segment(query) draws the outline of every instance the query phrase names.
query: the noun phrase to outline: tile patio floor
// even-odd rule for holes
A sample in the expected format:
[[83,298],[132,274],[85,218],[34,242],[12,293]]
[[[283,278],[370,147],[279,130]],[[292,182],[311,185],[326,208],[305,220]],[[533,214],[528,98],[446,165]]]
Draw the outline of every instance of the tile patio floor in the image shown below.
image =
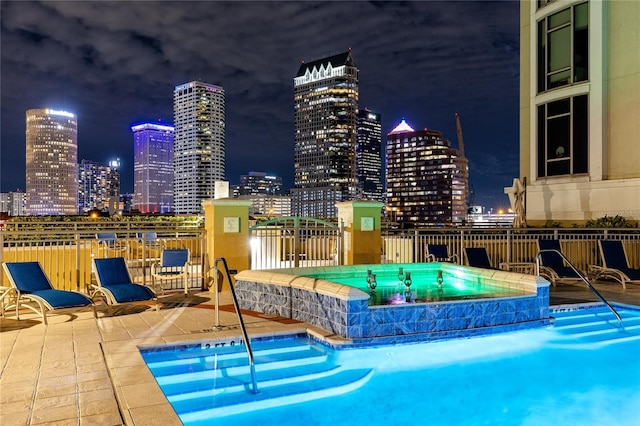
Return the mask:
[[[159,313],[149,305],[128,305],[114,310],[115,316],[108,317],[104,306],[98,306],[98,322],[94,319],[90,311],[80,311],[72,315],[49,315],[49,325],[45,327],[36,315],[25,313],[18,322],[11,313],[5,318],[0,318],[0,426],[37,425],[156,425],[169,426],[181,424],[150,373],[146,368],[136,347],[177,342],[223,339],[241,335],[229,292],[221,292],[220,330],[211,328],[215,323],[213,293],[190,294],[186,299],[181,293],[161,298],[163,305]],[[303,332],[309,328],[307,324],[278,317],[248,312],[243,316],[248,332],[252,336]],[[583,285],[562,285],[551,289],[551,305],[557,305],[598,301]],[[623,292],[621,285],[608,282],[594,284],[607,300],[620,303],[640,305],[640,285],[631,285]]]

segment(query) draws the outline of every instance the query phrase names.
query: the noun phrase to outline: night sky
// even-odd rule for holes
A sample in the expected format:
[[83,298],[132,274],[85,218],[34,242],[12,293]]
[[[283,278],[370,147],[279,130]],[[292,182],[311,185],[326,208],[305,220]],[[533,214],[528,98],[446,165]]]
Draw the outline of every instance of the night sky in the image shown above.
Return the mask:
[[226,93],[226,175],[232,185],[251,170],[283,176],[285,188],[293,186],[294,129],[293,79],[302,61],[308,62],[352,49],[359,71],[360,107],[382,113],[384,135],[404,118],[412,127],[438,130],[457,147],[454,113],[461,117],[466,152],[476,204],[492,207],[509,206],[503,190],[518,174],[519,6],[518,1],[324,2],[227,2],[207,1],[153,2],[1,1],[1,192],[25,190],[25,111],[31,108],[63,109],[78,114],[78,159],[105,162],[121,158],[122,192],[133,191],[133,137],[129,126],[146,121],[172,123],[173,87],[189,81],[198,80],[223,86]]

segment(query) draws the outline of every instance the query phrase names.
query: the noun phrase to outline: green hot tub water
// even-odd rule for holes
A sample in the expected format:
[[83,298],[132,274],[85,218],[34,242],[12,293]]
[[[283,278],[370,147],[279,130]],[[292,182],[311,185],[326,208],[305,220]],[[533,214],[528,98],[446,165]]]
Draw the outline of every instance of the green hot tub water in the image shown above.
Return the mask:
[[[375,275],[376,286],[373,290],[368,283],[367,272],[363,272],[356,275],[347,273],[315,273],[312,277],[353,287],[370,294],[369,305],[382,305],[412,303],[420,303],[472,299],[481,299],[516,296],[527,294],[522,290],[499,286],[490,284],[476,276],[469,276],[464,274],[454,275],[443,273],[441,282],[438,282],[438,269],[421,267],[413,264],[414,268],[407,267],[403,268],[401,276],[399,267],[385,267],[381,264],[381,269],[372,269],[371,273]],[[410,276],[410,286],[406,286],[408,272]]]

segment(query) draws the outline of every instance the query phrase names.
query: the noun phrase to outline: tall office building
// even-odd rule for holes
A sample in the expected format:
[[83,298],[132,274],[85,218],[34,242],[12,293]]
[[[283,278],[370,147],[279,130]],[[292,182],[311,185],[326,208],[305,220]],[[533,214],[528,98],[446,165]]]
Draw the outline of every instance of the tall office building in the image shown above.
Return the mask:
[[391,220],[399,222],[405,228],[434,225],[449,225],[463,220],[466,216],[466,205],[461,196],[466,190],[465,176],[461,166],[458,150],[450,147],[450,142],[442,137],[441,132],[433,130],[414,130],[404,120],[387,135],[386,158],[387,200],[387,209],[392,212]]
[[65,111],[49,109],[31,109],[26,111],[26,207],[28,215],[77,215],[78,184],[77,153],[77,119],[75,114]]
[[178,214],[197,214],[203,212],[201,201],[214,198],[215,182],[225,180],[225,95],[223,87],[197,81],[193,81],[174,87],[174,125],[175,129],[174,140],[174,211]]
[[0,193],[0,213],[6,213],[10,216],[24,216],[26,213],[26,193],[18,191],[14,192],[4,193]]
[[89,211],[93,209],[103,210],[108,209],[111,213],[115,212],[119,199],[120,184],[119,161],[113,161],[109,163],[102,163],[85,160],[82,160],[79,166],[78,181],[78,209],[81,214]]
[[240,175],[240,183],[238,187],[238,195],[256,195],[260,194],[269,195],[282,195],[282,178],[280,177],[267,175],[266,173],[252,171],[247,175]]
[[130,127],[134,136],[134,191],[132,203],[132,208],[144,213],[165,213],[173,211],[174,187],[173,183],[174,179],[174,126],[149,123],[144,123]]
[[343,53],[301,65],[294,80],[295,137],[294,170],[294,188],[290,191],[292,198],[292,211],[294,215],[318,217],[335,217],[337,213],[335,203],[355,198],[357,185],[356,162],[358,91],[358,70],[350,50]]
[[357,147],[356,151],[357,161],[358,198],[383,202],[384,198],[384,192],[382,180],[382,165],[381,146],[382,142],[381,117],[379,113],[373,112],[365,108],[358,112],[357,139]]
[[520,0],[520,181],[526,182],[525,203],[527,224],[539,226],[556,222],[568,226],[607,216],[619,215],[631,220],[640,221],[640,93],[640,41],[637,24],[640,20],[640,2],[636,1]]

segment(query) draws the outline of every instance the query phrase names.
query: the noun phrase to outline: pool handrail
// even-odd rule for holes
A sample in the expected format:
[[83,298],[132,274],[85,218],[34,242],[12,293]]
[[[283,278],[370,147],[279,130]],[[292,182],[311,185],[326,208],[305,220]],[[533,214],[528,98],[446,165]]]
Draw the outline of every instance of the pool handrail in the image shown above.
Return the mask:
[[540,276],[541,256],[542,254],[548,252],[553,252],[560,256],[569,266],[582,280],[587,286],[612,312],[616,317],[620,326],[622,325],[622,321],[621,317],[618,313],[613,307],[591,284],[588,280],[586,276],[573,265],[566,257],[563,253],[556,249],[543,249],[539,250],[535,257],[536,265],[536,275]]
[[[217,266],[219,262],[222,262],[228,281],[239,323],[245,344],[249,362],[252,384],[251,392],[255,394],[259,393],[257,386],[255,374],[255,367],[254,358],[250,342],[242,316],[231,275],[228,266],[226,259],[222,257],[215,258],[213,267],[214,271],[214,278],[217,282]],[[217,303],[218,287],[216,281],[215,291],[216,297],[216,301]],[[218,307],[216,302],[216,312],[218,312]]]

